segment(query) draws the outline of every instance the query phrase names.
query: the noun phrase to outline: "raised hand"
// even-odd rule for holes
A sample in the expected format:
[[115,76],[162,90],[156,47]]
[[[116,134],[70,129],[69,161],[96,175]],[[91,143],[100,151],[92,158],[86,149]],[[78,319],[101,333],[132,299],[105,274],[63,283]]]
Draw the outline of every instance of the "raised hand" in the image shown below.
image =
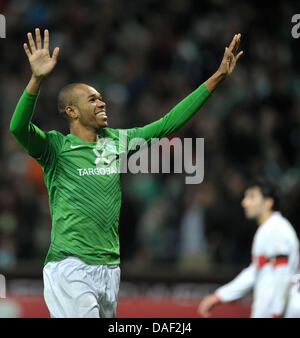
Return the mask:
[[230,76],[232,73],[239,58],[243,53],[243,51],[238,52],[239,44],[240,44],[241,34],[235,34],[229,46],[225,48],[225,52],[222,61],[218,70],[224,77]]
[[213,92],[220,83],[229,76],[231,75],[234,69],[239,58],[243,53],[243,51],[238,52],[239,44],[240,44],[241,34],[235,34],[229,46],[225,48],[225,52],[221,63],[217,71],[204,83],[207,89],[211,92]]
[[30,50],[26,42],[23,46],[28,58],[31,68],[33,76],[37,78],[42,78],[48,75],[52,71],[56,64],[59,51],[58,47],[55,48],[51,57],[49,51],[49,33],[48,29],[44,30],[44,41],[43,46],[39,28],[35,28],[35,34],[36,40],[35,42],[31,33],[27,34]]

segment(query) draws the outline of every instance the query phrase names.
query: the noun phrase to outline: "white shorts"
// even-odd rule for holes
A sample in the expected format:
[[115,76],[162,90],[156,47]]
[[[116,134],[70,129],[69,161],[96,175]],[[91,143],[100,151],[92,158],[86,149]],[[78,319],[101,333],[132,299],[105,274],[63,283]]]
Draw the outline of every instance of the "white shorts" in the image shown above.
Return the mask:
[[114,318],[116,315],[116,310],[120,279],[120,269],[118,265],[89,265],[78,258],[73,256],[59,261],[48,262],[43,269],[44,289],[44,298],[49,311],[52,318]]

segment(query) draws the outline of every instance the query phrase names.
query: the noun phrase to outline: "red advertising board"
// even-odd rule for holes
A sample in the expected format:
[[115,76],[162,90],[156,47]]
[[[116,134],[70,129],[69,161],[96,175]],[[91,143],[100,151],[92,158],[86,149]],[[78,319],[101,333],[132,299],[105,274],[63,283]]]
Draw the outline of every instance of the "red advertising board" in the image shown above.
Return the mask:
[[[175,299],[164,297],[149,297],[140,296],[136,297],[120,297],[118,302],[117,313],[117,318],[201,318],[197,313],[197,309],[200,299],[191,300],[189,299]],[[49,314],[42,295],[27,295],[29,296],[9,294],[6,299],[0,299],[0,317],[13,318],[49,318]],[[215,308],[212,313],[212,318],[247,318],[250,314],[250,303],[238,301],[233,303],[222,304]]]

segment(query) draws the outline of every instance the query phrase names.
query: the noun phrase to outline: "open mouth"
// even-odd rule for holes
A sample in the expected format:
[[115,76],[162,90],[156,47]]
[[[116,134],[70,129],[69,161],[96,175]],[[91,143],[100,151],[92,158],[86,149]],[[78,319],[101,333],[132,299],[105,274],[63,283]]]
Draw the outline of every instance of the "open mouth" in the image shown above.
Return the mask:
[[102,111],[97,113],[94,115],[107,119],[107,116],[105,112]]

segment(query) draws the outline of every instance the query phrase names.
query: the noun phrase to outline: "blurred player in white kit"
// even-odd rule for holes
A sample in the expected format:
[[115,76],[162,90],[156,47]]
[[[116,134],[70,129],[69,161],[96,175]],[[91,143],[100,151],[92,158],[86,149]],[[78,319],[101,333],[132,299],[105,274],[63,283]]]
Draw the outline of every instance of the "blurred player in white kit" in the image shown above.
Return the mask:
[[249,185],[245,191],[242,206],[248,219],[255,219],[258,225],[258,227],[253,240],[251,253],[252,257],[251,264],[229,283],[219,288],[212,294],[205,297],[199,305],[198,311],[203,317],[208,317],[213,307],[220,303],[233,301],[242,297],[253,288],[253,300],[251,314],[251,318],[269,318],[292,317],[299,317],[300,302],[299,283],[291,287],[292,280],[295,276],[298,269],[299,259],[299,242],[295,231],[290,223],[278,210],[278,198],[276,190],[270,183],[263,179],[259,179]]

